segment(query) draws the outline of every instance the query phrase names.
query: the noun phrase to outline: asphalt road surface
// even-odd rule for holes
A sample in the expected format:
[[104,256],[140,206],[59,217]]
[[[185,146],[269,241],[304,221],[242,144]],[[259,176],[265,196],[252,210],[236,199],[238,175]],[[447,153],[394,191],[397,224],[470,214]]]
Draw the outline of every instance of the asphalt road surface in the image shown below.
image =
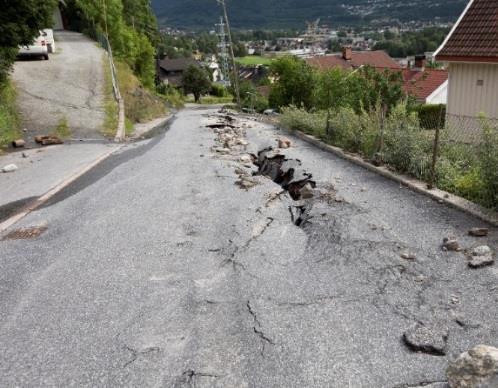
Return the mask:
[[[269,178],[256,176],[256,185],[245,190],[236,185],[241,167],[238,151],[214,152],[216,134],[204,125],[217,121],[205,115],[216,111],[191,109],[180,112],[169,130],[145,142],[130,145],[58,195],[48,205],[25,218],[17,227],[43,226],[47,231],[32,239],[0,241],[0,379],[2,386],[61,386],[242,387],[351,387],[356,388],[444,386],[447,361],[477,344],[498,345],[498,271],[496,265],[472,271],[463,252],[442,252],[442,238],[454,234],[465,248],[485,244],[498,249],[498,232],[493,228],[488,238],[467,237],[468,228],[483,225],[480,221],[413,192],[390,181],[292,138],[294,147],[282,152],[290,158],[298,158],[313,177],[321,194],[314,199],[309,221],[298,228],[290,218],[296,202]],[[412,351],[402,340],[403,334],[417,323],[447,332],[447,350],[444,356]],[[249,122],[245,127],[249,150],[257,150],[277,138],[277,129]],[[400,257],[405,250],[417,256],[413,261]]]
[[52,131],[65,118],[72,132],[72,137],[79,138],[101,138],[100,130],[105,119],[104,102],[104,66],[105,52],[93,41],[81,34],[67,31],[55,32],[56,46],[56,52],[50,55],[50,59],[46,61],[39,59],[16,61],[14,68],[13,77],[19,96],[18,100],[23,119],[23,125],[31,135],[46,134]]

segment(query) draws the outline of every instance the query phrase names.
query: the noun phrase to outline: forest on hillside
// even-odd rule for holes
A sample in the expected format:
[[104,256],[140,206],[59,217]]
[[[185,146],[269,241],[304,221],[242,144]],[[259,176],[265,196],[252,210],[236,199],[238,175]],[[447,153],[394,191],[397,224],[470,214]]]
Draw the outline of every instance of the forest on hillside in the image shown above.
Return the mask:
[[[254,0],[250,1],[242,0],[229,0],[227,3],[234,28],[302,28],[307,20],[314,20],[321,17],[323,23],[334,25],[356,25],[364,23],[376,23],[385,24],[394,22],[421,21],[454,21],[463,10],[467,1],[461,0],[434,1],[430,0],[415,0],[408,2],[397,0],[379,0],[374,2],[366,0],[351,0],[347,2],[336,0]],[[152,0],[152,6],[161,25],[195,29],[210,28],[217,22],[220,12],[215,0]]]

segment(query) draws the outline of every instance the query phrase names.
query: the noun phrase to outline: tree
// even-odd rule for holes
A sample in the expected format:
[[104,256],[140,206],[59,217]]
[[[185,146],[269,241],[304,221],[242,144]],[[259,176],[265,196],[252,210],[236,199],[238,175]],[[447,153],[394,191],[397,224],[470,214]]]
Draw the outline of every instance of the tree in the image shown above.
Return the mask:
[[38,36],[41,29],[46,28],[51,25],[51,19],[57,3],[55,0],[34,1],[32,0],[0,0],[0,85],[4,82],[15,58],[19,46],[31,44],[34,38]]
[[307,110],[313,107],[313,91],[315,83],[315,75],[313,70],[304,60],[291,56],[287,56],[275,60],[270,66],[270,70],[272,75],[276,80],[271,89],[270,96],[270,105],[274,107],[279,107],[291,105],[304,106]]
[[193,93],[195,100],[195,102],[199,102],[202,95],[208,93],[211,88],[211,81],[208,72],[199,66],[191,65],[186,70],[183,75],[182,82],[183,88],[186,94]]

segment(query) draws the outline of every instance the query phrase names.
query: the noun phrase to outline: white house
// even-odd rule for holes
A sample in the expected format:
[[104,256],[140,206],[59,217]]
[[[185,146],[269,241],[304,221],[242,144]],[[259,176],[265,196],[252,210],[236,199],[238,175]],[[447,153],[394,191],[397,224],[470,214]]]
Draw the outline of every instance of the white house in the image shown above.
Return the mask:
[[441,46],[434,55],[437,61],[447,63],[449,72],[447,112],[450,120],[468,118],[470,122],[483,113],[489,118],[498,120],[498,0],[471,0],[461,16]]

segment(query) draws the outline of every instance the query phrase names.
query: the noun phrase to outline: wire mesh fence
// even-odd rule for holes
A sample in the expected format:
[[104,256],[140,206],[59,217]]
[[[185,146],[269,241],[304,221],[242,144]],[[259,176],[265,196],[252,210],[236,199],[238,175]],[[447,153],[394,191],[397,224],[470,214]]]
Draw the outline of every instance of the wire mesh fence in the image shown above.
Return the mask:
[[437,162],[435,166],[435,183],[438,188],[457,194],[490,209],[498,210],[498,120],[481,117],[474,117],[451,115],[447,115],[445,126],[440,129],[439,144],[437,144]]
[[427,183],[429,188],[436,187],[463,197],[490,209],[498,210],[498,120],[449,115],[442,109],[435,114],[422,116],[416,113],[408,113],[404,107],[397,108],[388,115],[383,115],[380,111],[356,113],[350,109],[342,109],[331,114],[324,112],[309,112],[293,107],[283,109],[281,124],[289,129],[306,132],[346,151],[356,153],[375,164],[382,164],[397,172],[413,176]]

